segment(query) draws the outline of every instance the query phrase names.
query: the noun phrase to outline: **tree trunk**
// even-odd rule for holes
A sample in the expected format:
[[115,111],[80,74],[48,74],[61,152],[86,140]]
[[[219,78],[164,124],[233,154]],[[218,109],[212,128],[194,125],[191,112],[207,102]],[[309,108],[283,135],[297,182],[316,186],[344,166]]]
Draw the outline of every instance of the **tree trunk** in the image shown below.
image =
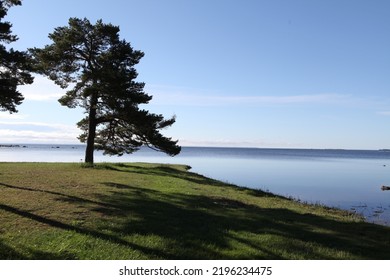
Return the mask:
[[94,148],[96,132],[96,128],[97,124],[96,119],[96,115],[97,95],[95,94],[94,93],[91,97],[90,103],[89,116],[88,131],[87,144],[85,156],[85,163],[93,164],[94,162]]

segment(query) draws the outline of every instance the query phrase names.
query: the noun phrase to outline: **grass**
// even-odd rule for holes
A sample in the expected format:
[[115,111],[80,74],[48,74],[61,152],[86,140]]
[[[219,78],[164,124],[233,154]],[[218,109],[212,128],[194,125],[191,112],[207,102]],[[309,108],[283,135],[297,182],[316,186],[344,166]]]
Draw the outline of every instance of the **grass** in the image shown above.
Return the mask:
[[238,187],[207,178],[189,171],[187,166],[151,164],[101,164],[93,168],[71,163],[0,163],[0,259],[221,259],[390,259],[390,228],[363,222],[360,218],[348,212],[315,205],[302,204],[292,200],[265,192]]

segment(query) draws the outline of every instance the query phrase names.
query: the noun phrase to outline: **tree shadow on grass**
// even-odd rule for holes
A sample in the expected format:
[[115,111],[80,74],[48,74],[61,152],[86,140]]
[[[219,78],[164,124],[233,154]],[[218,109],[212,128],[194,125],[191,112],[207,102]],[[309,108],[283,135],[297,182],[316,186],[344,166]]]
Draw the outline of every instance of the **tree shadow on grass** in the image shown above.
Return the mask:
[[77,259],[75,255],[74,254],[61,252],[62,253],[49,252],[36,249],[28,248],[21,248],[21,251],[23,251],[27,254],[22,254],[14,250],[10,249],[10,247],[0,242],[0,259],[3,260],[24,260],[31,259],[31,258],[35,260],[72,260]]
[[84,204],[99,204],[105,207],[116,207],[115,205],[111,205],[103,203],[102,202],[81,197],[58,192],[36,188],[32,188],[23,186],[15,186],[3,183],[0,183],[0,186],[8,188],[13,189],[24,191],[42,193],[49,194],[55,196],[57,200],[62,201],[83,203]]
[[162,164],[147,166],[137,166],[132,164],[114,163],[116,164],[103,165],[105,169],[133,174],[139,174],[147,176],[154,176],[171,177],[187,181],[193,183],[206,186],[206,185],[227,188],[232,188],[238,191],[243,191],[250,195],[258,197],[269,196],[281,198],[286,198],[260,189],[256,189],[244,187],[239,187],[236,185],[224,182],[207,177],[197,173],[189,172],[191,168],[190,166],[184,166],[185,170],[181,170],[176,167],[172,167],[168,164]]
[[38,249],[26,248],[19,248],[23,253],[19,252],[10,246],[6,244],[6,241],[0,239],[0,260],[15,260],[28,259],[32,257],[38,260],[62,260],[69,259],[67,260],[75,259],[76,256],[68,252],[54,253],[56,252],[46,252]]
[[[17,208],[2,204],[0,204],[0,210],[6,211],[10,213],[15,214],[21,217],[27,218],[37,222],[45,224],[58,229],[73,231],[77,233],[100,239],[131,248],[140,251],[144,254],[154,256],[158,255],[165,256],[166,259],[170,257],[162,252],[158,251],[134,244],[123,239],[115,235],[108,234],[103,232],[76,226],[64,223],[63,222],[48,218],[25,211],[17,209]],[[35,259],[40,259],[40,257],[45,255],[45,253],[37,251],[37,253],[32,257]],[[61,258],[65,259],[68,258],[58,253],[57,258]],[[46,253],[47,256],[51,255],[50,253]]]
[[6,243],[3,239],[0,239],[0,260],[7,260],[22,259],[26,259],[26,256],[15,250],[15,249],[8,245]]
[[[245,204],[234,199],[218,198],[180,194],[166,194],[155,190],[139,189],[130,185],[119,185],[115,183],[106,183],[107,186],[116,187],[110,194],[100,199],[109,203],[126,206],[127,217],[138,216],[136,220],[129,219],[110,227],[111,231],[127,235],[135,234],[156,235],[170,241],[172,245],[168,254],[178,259],[217,259],[236,258],[245,259],[280,259],[294,257],[300,258],[331,259],[338,257],[334,255],[334,249],[344,251],[353,258],[364,259],[390,259],[390,229],[372,224],[339,222],[311,214],[302,214],[286,209],[278,209],[264,208]],[[301,246],[307,242],[318,245],[323,249],[318,252],[310,251],[310,246]],[[277,244],[270,244],[265,241],[269,235],[285,241]],[[229,254],[229,250],[238,250],[233,255]],[[238,237],[242,235],[252,237],[248,238]],[[118,215],[111,211],[108,215]],[[105,212],[101,208],[95,210]]]
[[[115,245],[138,251],[148,258],[153,259],[284,259],[288,258],[331,259],[338,258],[334,250],[342,251],[351,258],[364,259],[390,259],[390,228],[364,223],[342,222],[329,219],[312,214],[304,214],[281,208],[264,208],[239,201],[234,199],[182,193],[167,193],[163,191],[137,187],[112,181],[104,183],[110,192],[96,196],[93,200],[51,191],[1,184],[1,186],[31,192],[46,192],[52,194],[54,198],[79,206],[88,203],[90,211],[100,212],[102,219],[92,228],[77,226],[30,212],[10,205],[0,204],[0,210],[47,225],[56,229],[71,231],[84,235],[104,240]],[[133,172],[175,177],[206,186],[211,185],[227,188],[226,184],[191,173],[168,167],[138,168],[131,167]],[[30,252],[31,258],[38,259],[65,259],[78,257],[64,253],[53,253],[36,250]],[[20,254],[8,246],[4,241],[0,240],[0,258],[24,259],[30,257]],[[128,241],[135,235],[147,237],[152,236],[158,237],[166,246],[151,246]],[[237,189],[253,196],[269,195],[263,192],[253,190]],[[317,250],[312,248],[322,248]]]
[[[189,166],[184,166],[185,170],[181,170],[177,168],[172,167],[168,164],[162,164],[155,166],[141,166],[121,164],[112,164],[110,165],[105,165],[104,168],[115,171],[128,173],[139,174],[149,176],[160,176],[177,178],[186,180],[193,183],[200,184],[224,187],[230,186],[231,188],[236,186],[226,183],[212,179],[196,173],[188,172],[190,168]],[[124,167],[127,169],[120,169]]]

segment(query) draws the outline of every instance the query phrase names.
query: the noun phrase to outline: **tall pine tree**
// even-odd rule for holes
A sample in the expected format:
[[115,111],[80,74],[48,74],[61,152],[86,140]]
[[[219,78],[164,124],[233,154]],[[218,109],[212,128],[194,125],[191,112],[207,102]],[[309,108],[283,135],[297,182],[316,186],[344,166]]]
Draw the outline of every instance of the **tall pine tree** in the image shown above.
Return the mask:
[[100,20],[94,25],[87,19],[70,18],[68,26],[56,28],[49,36],[53,43],[41,49],[30,49],[37,66],[37,71],[46,75],[63,88],[72,87],[59,101],[62,105],[72,108],[79,106],[85,109],[87,116],[77,124],[83,131],[79,138],[83,142],[87,143],[85,158],[85,163],[94,163],[94,149],[103,150],[105,154],[116,155],[121,155],[134,152],[144,145],[156,150],[161,151],[173,156],[179,153],[181,149],[177,142],[162,135],[160,130],[170,126],[175,122],[175,116],[166,120],[162,115],[153,114],[139,108],[139,104],[147,104],[153,97],[144,92],[144,83],[136,82],[137,73],[134,67],[144,55],[141,51],[134,50],[129,43],[119,38],[119,27],[104,23]]
[[13,35],[11,30],[12,24],[3,20],[7,13],[9,8],[14,5],[21,5],[21,1],[17,0],[0,0],[0,111],[8,111],[11,113],[17,113],[16,106],[21,104],[24,98],[21,93],[17,90],[17,86],[21,85],[30,84],[34,81],[29,71],[30,69],[28,61],[28,56],[26,52],[17,51],[12,48],[8,50],[4,44],[9,44],[16,41],[17,37]]

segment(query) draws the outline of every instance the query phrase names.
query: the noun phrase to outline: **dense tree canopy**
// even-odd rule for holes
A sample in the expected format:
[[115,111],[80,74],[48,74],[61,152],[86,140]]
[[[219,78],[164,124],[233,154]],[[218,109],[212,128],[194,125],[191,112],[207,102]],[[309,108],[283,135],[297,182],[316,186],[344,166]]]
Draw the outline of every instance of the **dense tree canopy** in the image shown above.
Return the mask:
[[175,121],[175,117],[166,119],[161,115],[154,114],[139,108],[139,104],[147,104],[153,97],[144,92],[144,83],[136,82],[137,73],[134,67],[144,55],[141,51],[134,50],[129,43],[119,38],[119,27],[104,23],[100,20],[94,25],[86,19],[70,18],[68,26],[56,28],[49,36],[53,43],[41,49],[36,48],[31,50],[37,66],[37,71],[46,75],[63,88],[72,87],[59,101],[62,105],[72,108],[79,106],[85,108],[87,116],[77,124],[83,131],[79,139],[87,144],[85,162],[93,163],[93,149],[103,150],[105,154],[121,155],[134,152],[144,145],[171,155],[179,154],[181,148],[177,145],[177,141],[165,137],[160,133],[161,129],[171,126]]
[[22,52],[11,49],[7,49],[4,44],[8,44],[17,40],[16,36],[12,34],[11,27],[12,27],[11,23],[3,20],[7,13],[9,8],[14,5],[21,5],[21,1],[15,0],[0,0],[0,111],[8,111],[11,113],[17,112],[16,106],[21,104],[24,98],[21,93],[17,91],[17,86],[32,83],[33,79],[29,72],[28,57],[26,52]]

